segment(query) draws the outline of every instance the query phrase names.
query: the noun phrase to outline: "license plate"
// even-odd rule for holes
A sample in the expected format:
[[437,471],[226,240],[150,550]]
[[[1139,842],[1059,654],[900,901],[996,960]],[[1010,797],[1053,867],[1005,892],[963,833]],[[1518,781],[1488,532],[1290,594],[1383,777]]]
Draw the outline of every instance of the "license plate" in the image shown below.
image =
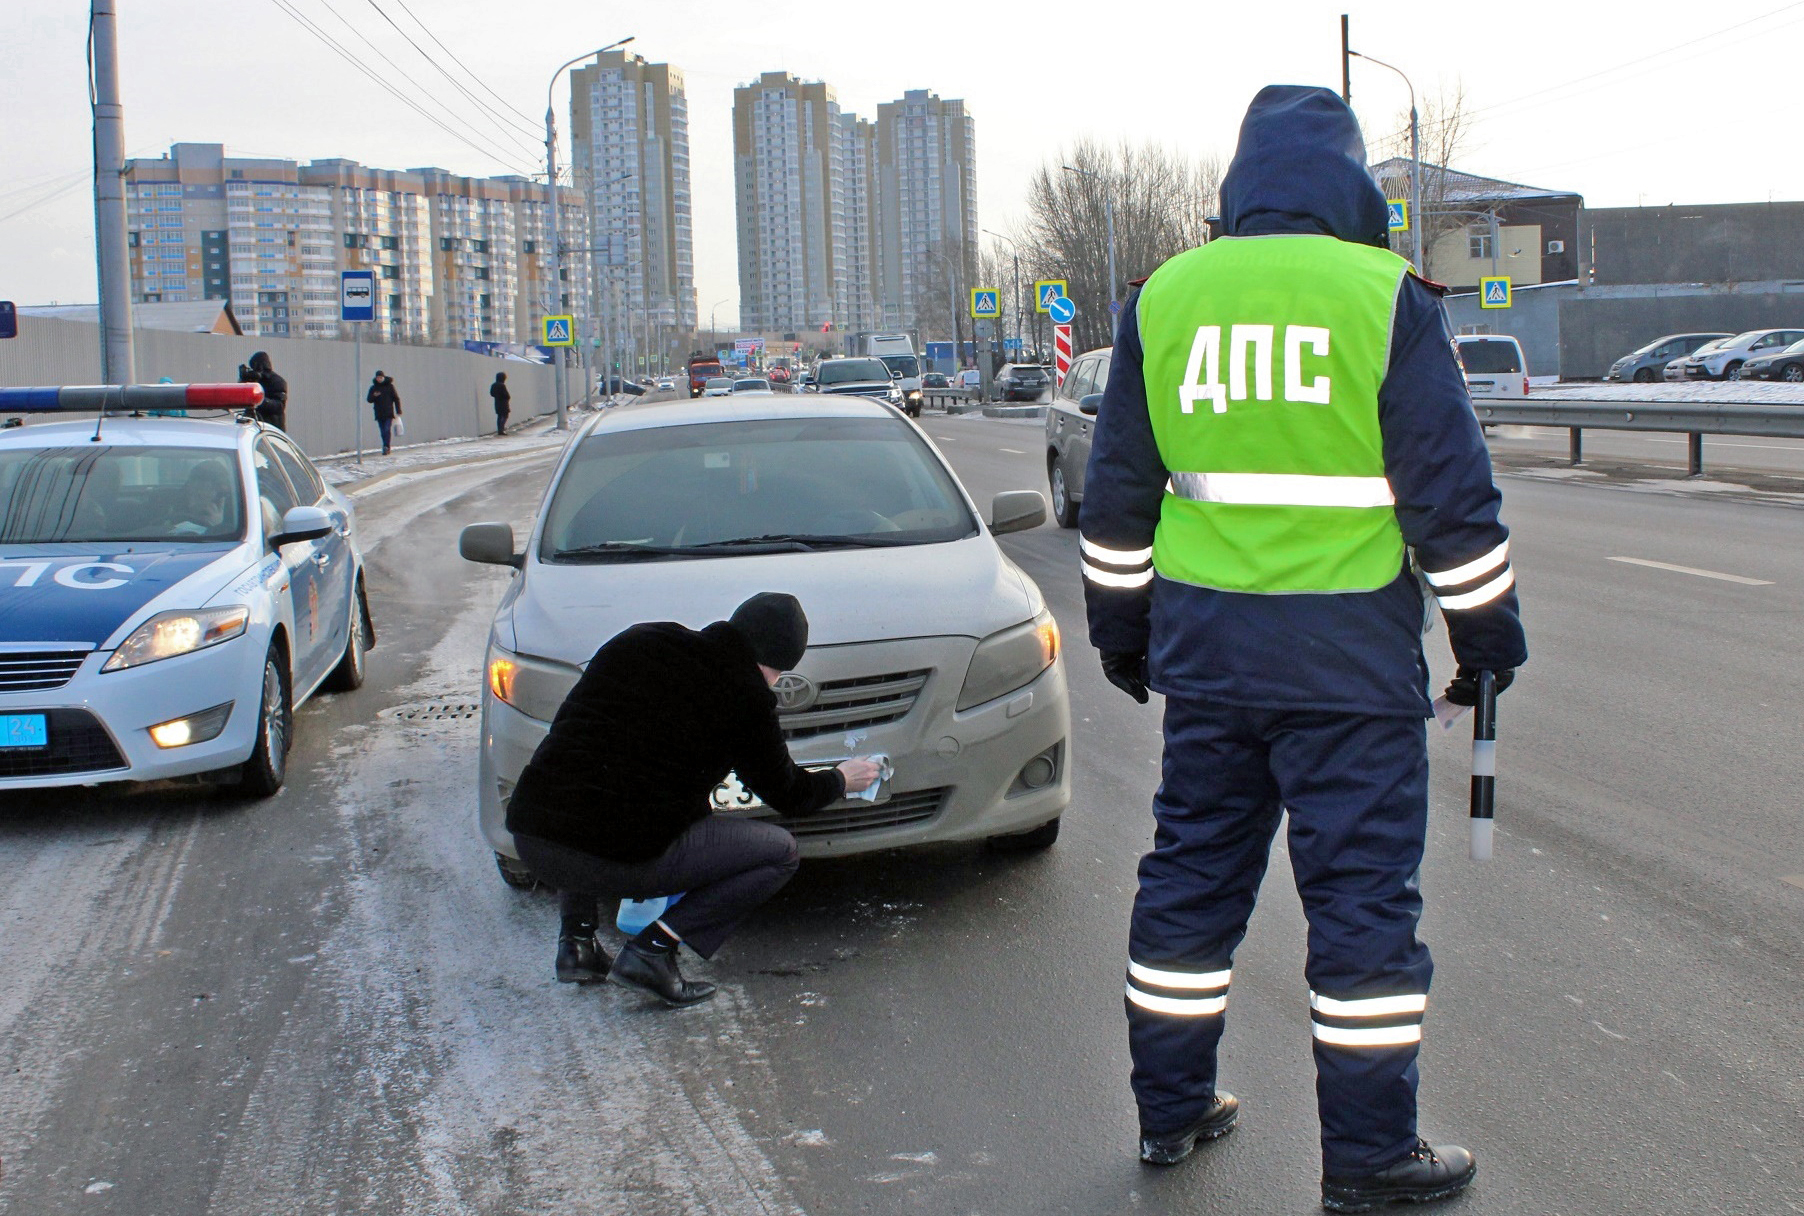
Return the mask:
[[0,749],[44,748],[48,746],[47,716],[43,714],[12,714],[0,716]]
[[767,805],[754,793],[741,782],[736,773],[730,772],[725,780],[715,787],[711,796],[713,810],[724,813],[756,815],[768,811]]

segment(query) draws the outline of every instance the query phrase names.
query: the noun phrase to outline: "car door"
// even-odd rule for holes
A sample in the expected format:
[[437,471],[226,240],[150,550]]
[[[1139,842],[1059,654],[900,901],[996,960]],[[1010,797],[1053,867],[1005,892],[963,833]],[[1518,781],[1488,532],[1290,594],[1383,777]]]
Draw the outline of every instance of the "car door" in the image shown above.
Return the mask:
[[[1074,492],[1079,498],[1083,496],[1095,422],[1094,416],[1081,412],[1081,395],[1077,400],[1078,429],[1072,445],[1072,461],[1075,472]],[[1105,353],[1091,360],[1090,377],[1082,387],[1084,396],[1102,393],[1106,389],[1113,353]]]
[[1081,417],[1078,412],[1076,400],[1071,394],[1081,377],[1087,379],[1093,359],[1081,356],[1071,366],[1064,380],[1056,390],[1046,415],[1049,445],[1067,465],[1067,486],[1074,486],[1077,474],[1070,461],[1072,445],[1077,436]]
[[[286,570],[294,636],[290,637],[292,684],[290,695],[296,703],[318,680],[332,654],[322,627],[324,623],[320,571],[314,559],[317,541],[303,541],[282,546],[277,552]],[[270,436],[260,436],[253,449],[253,462],[265,541],[281,532],[283,516],[301,502],[288,478]]]
[[326,511],[331,519],[333,531],[314,542],[314,562],[320,578],[323,648],[328,656],[341,653],[348,640],[348,628],[354,593],[354,557],[350,535],[351,521],[349,512],[340,501],[329,495],[316,469],[285,439],[270,437],[270,442],[301,504],[317,506]]

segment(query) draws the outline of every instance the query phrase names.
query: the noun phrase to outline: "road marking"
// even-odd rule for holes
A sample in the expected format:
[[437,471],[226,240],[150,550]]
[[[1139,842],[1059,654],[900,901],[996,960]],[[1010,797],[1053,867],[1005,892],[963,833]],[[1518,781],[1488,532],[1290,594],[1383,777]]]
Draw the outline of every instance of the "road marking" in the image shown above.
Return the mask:
[[999,451],[1011,454],[1022,455],[1027,454],[1023,451],[1010,448],[1003,447],[998,449]]
[[1780,881],[1804,890],[1804,875],[1784,876]]
[[1755,586],[1763,586],[1774,585],[1771,580],[1763,580],[1668,563],[1647,559],[1623,556],[1610,556],[1608,560],[1746,585]]

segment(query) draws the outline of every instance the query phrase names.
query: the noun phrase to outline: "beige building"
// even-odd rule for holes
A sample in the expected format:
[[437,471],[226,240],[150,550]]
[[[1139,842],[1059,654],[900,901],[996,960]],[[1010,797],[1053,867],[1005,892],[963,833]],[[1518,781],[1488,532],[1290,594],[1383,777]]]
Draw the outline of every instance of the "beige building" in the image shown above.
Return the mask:
[[900,100],[879,105],[877,119],[879,234],[882,255],[877,270],[886,325],[920,327],[919,315],[930,293],[936,303],[950,275],[963,292],[965,275],[977,253],[979,228],[976,199],[975,125],[962,100],[944,100],[926,90],[908,90]]
[[842,113],[840,126],[845,246],[845,294],[840,327],[852,332],[885,328],[898,322],[886,319],[880,276],[883,231],[877,129],[874,123],[849,113]]

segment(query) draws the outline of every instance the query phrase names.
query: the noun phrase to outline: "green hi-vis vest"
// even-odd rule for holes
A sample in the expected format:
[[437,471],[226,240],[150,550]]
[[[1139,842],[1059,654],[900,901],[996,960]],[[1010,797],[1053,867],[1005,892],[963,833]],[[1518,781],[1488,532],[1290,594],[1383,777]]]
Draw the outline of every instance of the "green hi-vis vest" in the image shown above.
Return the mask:
[[1408,263],[1387,251],[1326,236],[1278,235],[1216,240],[1167,261],[1143,286],[1137,308],[1147,403],[1156,443],[1171,476],[1153,546],[1154,567],[1166,578],[1212,588],[1256,594],[1376,590],[1395,579],[1403,567],[1404,547],[1384,466],[1377,396],[1388,365],[1394,302]]

